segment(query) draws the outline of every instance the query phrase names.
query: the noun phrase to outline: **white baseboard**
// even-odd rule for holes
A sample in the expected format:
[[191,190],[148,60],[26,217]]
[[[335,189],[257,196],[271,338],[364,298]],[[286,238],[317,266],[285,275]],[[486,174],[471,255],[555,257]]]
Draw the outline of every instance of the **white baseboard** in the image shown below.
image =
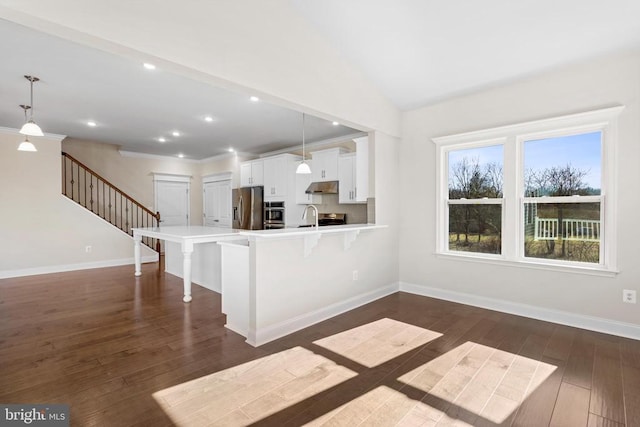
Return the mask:
[[398,291],[398,284],[394,283],[377,289],[319,309],[256,331],[250,330],[246,342],[254,346],[259,346],[333,317],[394,293]]
[[628,323],[607,319],[540,307],[519,303],[441,289],[432,287],[400,282],[399,287],[400,291],[464,304],[536,319],[570,326],[634,339],[640,339],[640,325]]
[[236,325],[227,322],[224,326],[228,329],[242,336],[246,336],[247,334],[246,330],[244,330],[244,328],[239,327]]
[[[82,270],[89,269],[100,268],[134,264],[134,258],[124,258],[122,259],[118,259],[63,265],[56,265],[30,268],[15,270],[8,270],[0,271],[0,279],[45,274]],[[158,262],[158,254],[142,257],[142,263]]]

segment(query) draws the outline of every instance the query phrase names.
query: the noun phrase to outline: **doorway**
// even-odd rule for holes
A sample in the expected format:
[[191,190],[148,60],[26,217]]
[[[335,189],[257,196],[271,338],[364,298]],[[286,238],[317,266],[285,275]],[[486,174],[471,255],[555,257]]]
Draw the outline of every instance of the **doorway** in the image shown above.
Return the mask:
[[156,211],[160,213],[161,223],[161,227],[172,226],[186,226],[189,224],[190,212],[190,198],[189,194],[191,177],[187,176],[161,175],[155,175],[154,179]]
[[232,226],[231,215],[231,180],[227,173],[222,175],[209,176],[203,178],[203,221],[205,226],[220,227],[226,227],[230,228]]

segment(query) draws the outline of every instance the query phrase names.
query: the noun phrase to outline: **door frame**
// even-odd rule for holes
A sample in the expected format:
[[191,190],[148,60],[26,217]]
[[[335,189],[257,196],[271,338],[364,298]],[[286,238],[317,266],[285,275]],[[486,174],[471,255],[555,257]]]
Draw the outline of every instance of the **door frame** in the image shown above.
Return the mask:
[[[233,172],[222,172],[220,173],[215,173],[202,176],[202,219],[204,224],[205,220],[206,198],[204,188],[205,184],[209,183],[225,181],[229,181],[230,186],[229,187],[231,192],[233,189]],[[230,193],[229,195],[230,201],[232,196]]]
[[[155,211],[158,212],[158,182],[182,182],[187,184],[187,225],[191,224],[191,214],[190,210],[191,204],[191,194],[190,189],[192,176],[190,175],[169,174],[163,173],[153,173],[154,189],[154,203]],[[161,218],[162,221],[162,215]]]

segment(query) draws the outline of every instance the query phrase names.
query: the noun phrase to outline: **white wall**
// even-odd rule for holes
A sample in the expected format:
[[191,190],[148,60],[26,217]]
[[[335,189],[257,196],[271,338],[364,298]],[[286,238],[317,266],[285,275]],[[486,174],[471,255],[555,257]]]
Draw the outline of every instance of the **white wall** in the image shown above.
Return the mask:
[[[533,306],[545,310],[552,310],[640,325],[640,306],[622,303],[622,289],[640,289],[640,229],[638,225],[640,170],[640,53],[630,53],[601,59],[553,71],[541,76],[408,112],[403,115],[401,155],[401,170],[402,226],[400,236],[400,281],[435,288],[437,292],[455,292]],[[430,138],[601,108],[618,104],[627,106],[619,119],[618,175],[618,227],[617,246],[619,274],[612,278],[466,262],[435,257],[435,179],[436,149]]]
[[304,107],[306,112],[365,130],[376,129],[392,135],[399,135],[399,111],[357,70],[346,62],[337,51],[330,47],[305,19],[300,16],[288,0],[254,0],[214,1],[183,0],[179,2],[112,0],[108,2],[89,2],[74,0],[0,0],[0,17],[78,42],[133,58],[139,61],[148,60],[166,70],[173,71],[221,86],[260,95],[265,101],[291,107]]
[[[111,265],[133,263],[133,239],[127,235],[65,197],[61,193],[61,145],[59,137],[49,137],[31,138],[38,151],[34,153],[16,151],[23,138],[17,130],[0,130],[0,186],[1,190],[0,233],[0,277],[9,277]],[[142,257],[153,257],[153,252],[143,247]],[[87,245],[93,246],[91,253],[84,252]]]
[[191,212],[190,225],[202,225],[203,201],[202,177],[211,174],[227,172],[232,172],[232,188],[239,187],[239,163],[250,158],[245,155],[239,154],[227,154],[198,162],[176,158],[157,156],[139,156],[131,157],[121,155],[117,145],[67,138],[62,143],[63,150],[89,167],[149,209],[155,212],[153,173],[183,175],[191,176],[190,186],[191,190],[190,199],[190,208]]

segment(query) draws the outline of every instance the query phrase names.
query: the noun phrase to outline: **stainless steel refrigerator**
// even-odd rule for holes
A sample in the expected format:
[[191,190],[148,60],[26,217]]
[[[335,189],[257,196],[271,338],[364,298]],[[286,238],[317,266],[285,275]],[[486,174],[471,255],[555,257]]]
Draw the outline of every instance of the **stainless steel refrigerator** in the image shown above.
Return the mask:
[[263,186],[257,186],[255,187],[245,187],[232,190],[232,216],[233,214],[232,228],[237,229],[258,230],[263,229],[264,216],[263,211]]

